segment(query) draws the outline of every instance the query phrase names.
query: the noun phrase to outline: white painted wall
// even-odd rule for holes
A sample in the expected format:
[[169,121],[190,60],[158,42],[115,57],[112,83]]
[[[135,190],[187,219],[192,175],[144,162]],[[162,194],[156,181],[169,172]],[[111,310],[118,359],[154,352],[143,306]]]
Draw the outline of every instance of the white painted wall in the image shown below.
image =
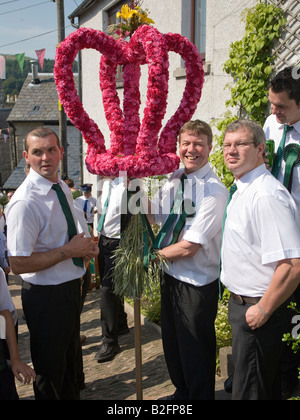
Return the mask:
[[[207,41],[206,62],[211,64],[211,71],[206,77],[201,101],[193,118],[198,118],[209,122],[221,117],[225,110],[225,102],[231,94],[224,88],[227,84],[232,82],[232,77],[223,72],[223,64],[229,57],[229,48],[231,43],[243,37],[244,31],[244,24],[241,20],[241,14],[244,9],[252,7],[256,4],[256,0],[207,0]],[[109,146],[110,135],[103,109],[99,84],[99,64],[100,56],[98,52],[85,49],[82,54],[82,68],[83,104],[90,117],[94,119],[105,136],[107,148]],[[150,17],[154,20],[156,28],[163,33],[172,32],[190,36],[190,0],[144,0],[143,7],[149,9]],[[165,121],[175,112],[179,105],[185,86],[185,79],[176,79],[173,72],[181,66],[181,58],[172,52],[170,58],[170,74],[168,106]],[[117,2],[105,0],[99,2],[80,18],[80,26],[103,30],[106,20],[105,9]],[[146,97],[147,75],[147,68],[144,68],[141,82],[142,102]],[[84,182],[90,182],[96,185],[97,181],[96,177],[85,171]],[[119,94],[122,102],[122,90],[118,90]]]

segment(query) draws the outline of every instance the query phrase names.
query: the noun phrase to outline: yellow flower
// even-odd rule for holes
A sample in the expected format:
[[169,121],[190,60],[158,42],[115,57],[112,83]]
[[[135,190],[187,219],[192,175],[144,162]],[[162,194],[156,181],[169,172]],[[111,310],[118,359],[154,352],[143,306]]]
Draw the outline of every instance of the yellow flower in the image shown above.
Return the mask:
[[132,16],[138,13],[136,10],[132,9],[126,4],[127,5],[123,5],[120,12],[117,13],[117,18],[124,18],[122,19],[127,20],[131,18],[132,18]]
[[137,11],[138,14],[141,20],[142,24],[154,24],[154,21],[152,19],[148,18],[148,14],[147,11],[142,10],[140,7],[136,7]]

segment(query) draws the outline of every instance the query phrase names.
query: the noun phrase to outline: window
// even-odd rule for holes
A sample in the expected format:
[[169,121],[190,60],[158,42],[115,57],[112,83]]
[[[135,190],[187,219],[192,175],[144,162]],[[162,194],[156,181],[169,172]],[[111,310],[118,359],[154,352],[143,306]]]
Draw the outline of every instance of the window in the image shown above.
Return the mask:
[[192,41],[197,47],[200,53],[202,59],[205,60],[206,44],[206,14],[207,0],[192,0]]
[[[117,22],[117,18],[116,16],[117,12],[121,11],[122,5],[127,4],[130,2],[128,0],[126,1],[121,1],[107,11],[108,22],[108,26],[112,24],[116,24]],[[117,68],[117,72],[116,77],[117,87],[123,87],[123,70],[121,65],[120,64]]]

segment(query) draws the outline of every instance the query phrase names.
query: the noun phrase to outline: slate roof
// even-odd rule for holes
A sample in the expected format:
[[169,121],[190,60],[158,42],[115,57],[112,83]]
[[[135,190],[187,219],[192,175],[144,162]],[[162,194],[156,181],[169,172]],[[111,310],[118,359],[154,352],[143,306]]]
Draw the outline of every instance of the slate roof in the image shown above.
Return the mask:
[[[80,145],[81,139],[79,131],[73,126],[67,126],[67,137],[68,141],[67,154],[68,174],[69,178],[73,179],[75,186],[75,188],[79,188],[80,184]],[[23,158],[3,186],[4,189],[17,189],[21,184],[24,180],[26,176],[24,171],[25,163],[25,159]],[[59,126],[47,126],[58,134],[59,132]]]
[[[32,74],[29,73],[25,81],[19,94],[18,99],[11,112],[7,120],[8,121],[33,121],[39,121],[47,123],[53,122],[57,122],[59,118],[58,103],[58,96],[53,74],[44,73],[39,74],[40,84],[31,84]],[[78,75],[74,75],[75,85],[78,90]]]
[[72,19],[79,16],[84,12],[97,1],[100,3],[102,1],[96,0],[83,0],[83,2],[67,17],[70,19]]
[[[40,84],[32,84],[32,74],[29,73],[25,81],[19,94],[18,99],[13,108],[7,120],[12,123],[17,122],[20,124],[23,122],[39,122],[43,125],[48,126],[59,135],[59,125],[58,96],[53,74],[41,73],[38,76],[41,82]],[[75,187],[79,187],[80,183],[80,151],[81,133],[69,122],[67,129],[67,137],[68,177],[74,180]],[[4,189],[16,189],[22,183],[26,176],[24,171],[25,161],[23,158],[3,186]],[[75,87],[78,89],[78,75],[74,74]]]

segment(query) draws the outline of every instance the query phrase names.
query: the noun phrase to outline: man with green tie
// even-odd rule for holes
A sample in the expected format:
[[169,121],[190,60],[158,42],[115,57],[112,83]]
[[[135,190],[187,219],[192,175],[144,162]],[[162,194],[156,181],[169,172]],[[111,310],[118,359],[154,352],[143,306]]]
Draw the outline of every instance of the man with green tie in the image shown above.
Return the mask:
[[90,238],[85,238],[79,225],[71,193],[66,184],[59,179],[58,170],[63,154],[57,135],[51,130],[45,127],[39,127],[28,133],[23,154],[31,169],[29,174],[14,195],[7,208],[8,250],[12,271],[23,278],[22,300],[25,317],[30,333],[31,356],[37,375],[34,387],[36,400],[64,400],[79,399],[79,380],[81,363],[80,332],[80,280],[85,271],[84,262],[98,255],[98,248]]
[[[288,67],[279,72],[270,82],[269,97],[272,113],[267,119],[264,125],[264,130],[267,139],[273,139],[275,143],[276,156],[272,170],[272,174],[289,189],[293,198],[296,203],[300,219],[300,165],[289,165],[290,158],[292,163],[300,156],[300,66]],[[286,398],[291,395],[298,382],[298,368],[300,364],[300,353],[294,354],[290,348],[286,347],[283,354],[281,366],[282,374],[282,383],[283,397]],[[300,287],[298,287],[294,294],[294,300],[300,309]],[[291,320],[294,314],[291,310]]]
[[215,367],[216,341],[214,324],[217,311],[219,263],[223,215],[228,197],[228,191],[213,171],[208,162],[209,155],[212,148],[212,130],[205,121],[195,120],[184,124],[179,133],[179,154],[184,167],[174,172],[162,187],[155,202],[155,221],[162,226],[154,245],[167,264],[163,266],[164,274],[161,284],[161,318],[164,353],[170,376],[175,388],[174,394],[161,398],[169,400],[213,400],[215,388]]
[[300,240],[297,209],[294,201],[285,187],[269,173],[264,162],[264,155],[266,144],[265,136],[261,126],[252,120],[237,120],[230,124],[225,131],[223,147],[225,164],[234,176],[237,189],[227,207],[226,219],[224,225],[221,258],[222,263],[221,280],[230,293],[228,310],[232,333],[232,352],[235,369],[233,381],[232,400],[266,400],[281,399],[279,369],[282,346],[282,338],[288,327],[287,305],[291,296],[298,284],[292,273],[300,263]]

